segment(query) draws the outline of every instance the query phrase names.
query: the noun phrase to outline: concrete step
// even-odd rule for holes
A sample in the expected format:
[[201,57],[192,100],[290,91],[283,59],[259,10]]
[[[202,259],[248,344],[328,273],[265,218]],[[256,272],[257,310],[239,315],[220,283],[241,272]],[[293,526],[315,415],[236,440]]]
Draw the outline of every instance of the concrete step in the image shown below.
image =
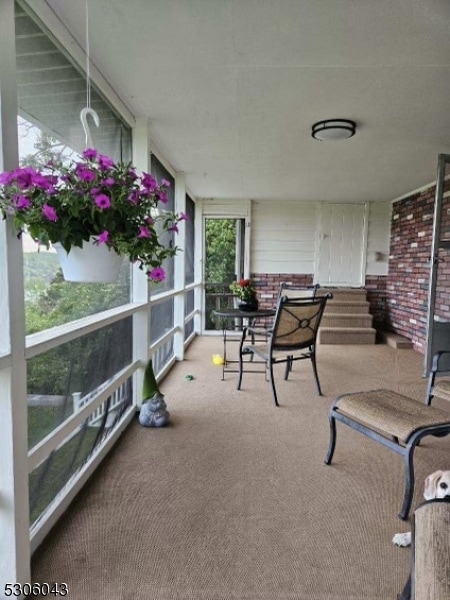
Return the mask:
[[321,324],[323,327],[358,328],[372,328],[373,316],[370,314],[359,314],[337,313],[325,312],[322,318]]
[[318,334],[318,340],[320,344],[375,344],[376,330],[373,328],[363,328],[331,327],[324,327],[320,326]]
[[331,299],[333,300],[328,300],[326,305],[325,314],[329,313],[364,314],[368,314],[370,306],[369,302],[364,300],[359,301],[355,301],[337,300]]
[[392,347],[399,349],[412,349],[414,346],[412,342],[407,338],[398,334],[391,332],[379,332],[379,337],[382,342]]
[[357,301],[366,300],[366,296],[367,294],[365,288],[341,288],[325,287],[318,290],[317,295],[324,294],[330,291],[333,295],[333,300],[345,301]]

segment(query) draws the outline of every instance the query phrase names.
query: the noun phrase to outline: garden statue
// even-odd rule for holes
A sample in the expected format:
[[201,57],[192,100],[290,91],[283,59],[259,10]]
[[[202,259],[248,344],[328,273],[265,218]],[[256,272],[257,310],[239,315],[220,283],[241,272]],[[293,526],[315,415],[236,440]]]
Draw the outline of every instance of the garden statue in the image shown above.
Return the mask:
[[139,423],[145,427],[163,427],[169,423],[169,413],[164,399],[164,395],[160,392],[154,373],[151,358],[147,364],[144,375],[143,390],[143,402],[139,416]]

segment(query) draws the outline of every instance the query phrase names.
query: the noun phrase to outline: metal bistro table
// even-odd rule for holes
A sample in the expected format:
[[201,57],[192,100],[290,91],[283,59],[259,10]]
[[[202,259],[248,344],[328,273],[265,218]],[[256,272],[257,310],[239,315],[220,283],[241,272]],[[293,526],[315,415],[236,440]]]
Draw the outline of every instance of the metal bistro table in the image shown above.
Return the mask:
[[[256,320],[260,318],[274,316],[276,312],[274,308],[266,309],[260,309],[249,311],[244,311],[237,308],[230,308],[221,310],[213,310],[214,314],[221,319],[223,339],[223,354],[222,377],[223,381],[225,378],[225,373],[236,372],[240,370],[227,368],[230,364],[237,363],[240,361],[227,359],[227,341],[238,341],[241,345],[246,333],[246,327],[251,324]],[[226,332],[230,332],[229,325],[229,321],[240,321],[240,325],[238,331],[241,331],[241,337],[230,340]],[[235,328],[230,331],[236,331]]]

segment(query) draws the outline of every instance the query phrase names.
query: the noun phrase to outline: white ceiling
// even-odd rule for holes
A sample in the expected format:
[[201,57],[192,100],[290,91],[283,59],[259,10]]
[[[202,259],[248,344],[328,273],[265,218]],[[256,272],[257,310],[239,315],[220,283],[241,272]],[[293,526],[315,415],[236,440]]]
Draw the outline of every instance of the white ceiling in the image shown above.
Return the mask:
[[[135,117],[149,117],[155,144],[174,168],[185,173],[188,190],[197,197],[240,198],[311,201],[368,201],[391,200],[435,180],[438,153],[450,153],[450,2],[446,0],[88,0],[90,57]],[[357,121],[357,134],[343,142],[319,142],[311,138],[311,124],[326,118],[345,118]],[[85,47],[85,2],[70,0],[46,0],[80,44]]]

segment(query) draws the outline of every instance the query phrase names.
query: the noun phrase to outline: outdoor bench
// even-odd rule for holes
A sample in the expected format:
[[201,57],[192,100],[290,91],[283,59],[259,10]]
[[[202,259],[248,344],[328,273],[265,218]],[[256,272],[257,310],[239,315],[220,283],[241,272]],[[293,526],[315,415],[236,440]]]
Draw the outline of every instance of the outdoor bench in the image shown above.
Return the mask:
[[403,520],[407,519],[414,493],[414,471],[413,456],[415,448],[423,437],[430,435],[443,436],[450,434],[450,412],[420,403],[408,397],[387,389],[380,389],[340,395],[334,402],[329,412],[330,428],[330,440],[328,452],[325,461],[327,465],[331,463],[336,443],[336,419],[387,447],[404,457],[405,471],[405,487],[403,500],[399,516]]

